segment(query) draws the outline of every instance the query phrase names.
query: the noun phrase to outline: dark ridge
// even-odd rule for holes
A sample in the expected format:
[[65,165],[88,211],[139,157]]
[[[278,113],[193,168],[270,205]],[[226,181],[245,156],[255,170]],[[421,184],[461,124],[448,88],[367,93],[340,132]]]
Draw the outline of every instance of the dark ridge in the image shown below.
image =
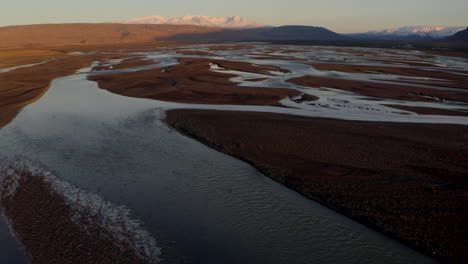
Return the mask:
[[468,26],[465,30],[458,32],[452,36],[447,39],[449,41],[453,42],[457,42],[468,43]]
[[280,27],[271,27],[251,29],[235,30],[226,30],[204,33],[193,33],[174,35],[162,40],[183,41],[291,41],[336,40],[347,40],[351,39],[322,27],[302,26],[282,26]]

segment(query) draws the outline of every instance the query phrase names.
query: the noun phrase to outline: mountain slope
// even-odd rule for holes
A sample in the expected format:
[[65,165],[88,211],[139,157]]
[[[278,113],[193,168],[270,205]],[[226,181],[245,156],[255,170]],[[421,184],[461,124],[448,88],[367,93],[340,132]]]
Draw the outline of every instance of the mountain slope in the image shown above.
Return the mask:
[[183,25],[135,25],[113,24],[47,24],[43,25],[14,26],[4,27],[0,27],[0,49],[24,47],[56,46],[67,45],[99,44],[108,43],[125,43],[146,42],[158,40],[179,34],[196,33],[205,33],[223,30],[219,28],[202,27]]
[[409,27],[403,27],[383,30],[381,31],[374,31],[363,33],[349,34],[349,36],[359,39],[374,40],[432,40],[445,37],[450,36],[464,29],[464,27],[457,27],[435,26],[411,26]]
[[192,41],[302,41],[325,40],[347,40],[349,38],[322,27],[302,26],[283,26],[279,27],[270,27],[239,30],[227,30],[204,33],[194,33],[177,35],[169,37],[165,40]]
[[330,40],[345,40],[348,38],[324,28],[319,27],[297,26],[269,27],[249,29],[230,29],[215,27],[206,27],[186,25],[160,25],[138,24],[47,24],[45,25],[11,26],[7,27],[0,27],[0,49],[27,47],[96,44],[115,43],[131,43],[169,40],[174,41],[285,41]]
[[459,32],[448,38],[446,39],[449,41],[457,42],[461,42],[468,43],[468,27],[464,30]]
[[117,23],[128,24],[161,24],[182,25],[186,25],[205,26],[212,27],[235,28],[253,28],[264,27],[265,25],[260,23],[237,16],[219,17],[214,17],[199,15],[195,16],[186,16],[175,18],[168,18],[160,16],[150,16],[138,18],[131,19],[119,22]]

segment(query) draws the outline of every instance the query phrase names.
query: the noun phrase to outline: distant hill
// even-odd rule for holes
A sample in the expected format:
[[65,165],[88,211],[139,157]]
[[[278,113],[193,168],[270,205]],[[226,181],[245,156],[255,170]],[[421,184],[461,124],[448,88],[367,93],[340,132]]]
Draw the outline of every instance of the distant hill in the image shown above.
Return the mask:
[[459,42],[468,43],[468,26],[466,29],[457,33],[452,36],[447,38],[448,41],[457,42]]
[[186,25],[119,24],[46,24],[44,25],[12,26],[6,27],[0,27],[0,49],[26,47],[97,44],[114,43],[129,43],[170,40],[171,41],[297,41],[320,40],[345,40],[348,38],[341,35],[321,27],[297,26],[269,27],[249,29],[228,29],[216,27],[206,27]]
[[115,24],[45,24],[43,25],[11,26],[5,27],[0,27],[0,49],[23,47],[30,47],[51,46],[89,44],[120,43],[126,43],[145,42],[159,40],[180,34],[196,33],[198,34],[223,30],[219,28],[182,25],[137,25]]
[[160,16],[150,16],[138,18],[131,19],[118,22],[116,23],[131,24],[160,24],[183,25],[207,26],[209,27],[234,28],[254,28],[265,27],[265,25],[248,19],[237,16],[217,17],[213,17],[201,15],[195,16],[186,16],[175,18],[168,18]]
[[464,27],[458,27],[436,26],[410,26],[408,27],[403,27],[383,30],[381,31],[373,31],[364,33],[348,34],[348,36],[358,39],[367,40],[391,40],[397,41],[401,40],[406,41],[427,41],[439,39],[450,36],[466,28]]
[[194,33],[175,35],[167,38],[166,40],[185,41],[301,41],[324,40],[347,40],[351,39],[322,27],[302,26],[282,26],[280,27],[271,27],[237,30],[227,30],[204,33]]

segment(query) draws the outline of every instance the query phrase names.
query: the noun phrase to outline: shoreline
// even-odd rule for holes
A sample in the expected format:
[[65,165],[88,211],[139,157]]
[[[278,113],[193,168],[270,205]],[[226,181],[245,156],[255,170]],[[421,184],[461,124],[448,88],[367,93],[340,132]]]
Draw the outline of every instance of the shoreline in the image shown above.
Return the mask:
[[[341,167],[339,159],[337,165],[319,165],[319,171],[317,177],[321,173],[332,173],[329,180],[321,176],[315,180],[307,177],[302,179],[298,176],[294,176],[299,169],[286,165],[274,165],[282,160],[286,160],[285,163],[294,163],[294,160],[285,157],[265,158],[264,157],[276,153],[273,147],[266,151],[267,143],[263,142],[258,142],[258,137],[253,134],[269,133],[258,127],[266,117],[274,119],[275,114],[249,113],[232,113],[220,111],[186,110],[170,110],[167,114],[165,122],[171,127],[184,135],[188,136],[214,149],[249,163],[263,174],[270,178],[327,207],[334,210],[399,241],[412,248],[443,261],[451,261],[455,263],[461,263],[464,258],[460,253],[464,251],[457,250],[459,253],[449,253],[444,251],[449,250],[454,250],[453,248],[440,246],[435,237],[425,241],[422,236],[410,238],[405,232],[412,229],[418,229],[414,232],[434,232],[434,230],[430,231],[424,231],[424,225],[422,221],[420,225],[413,226],[418,222],[411,223],[411,221],[421,221],[427,213],[423,213],[421,216],[411,215],[411,209],[407,209],[405,214],[400,215],[399,217],[393,216],[385,222],[380,221],[392,215],[384,212],[380,217],[378,211],[369,215],[377,214],[373,217],[362,213],[372,208],[371,203],[361,202],[351,194],[357,191],[355,188],[363,188],[367,191],[378,186],[373,186],[372,181],[379,179],[386,181],[386,177],[394,178],[391,171],[385,171],[380,172],[372,169],[351,168]],[[437,188],[444,188],[444,186],[449,186],[453,179],[439,180],[435,180],[426,176],[416,176],[416,173],[413,178],[428,181],[412,191],[424,190],[429,183],[439,181],[440,183],[434,185],[435,190],[424,191],[426,194],[415,200],[404,200],[405,194],[384,185],[380,185],[379,192],[388,192],[389,197],[395,196],[395,199],[408,202],[407,207],[412,208],[412,202],[416,204],[426,197],[433,197],[430,199],[438,199],[436,195],[431,195],[432,192],[436,193]],[[207,120],[212,120],[209,122],[219,122],[222,120],[230,120],[230,123],[237,128],[241,126],[246,128],[246,130],[238,129],[229,136],[221,140],[226,131],[222,129],[224,122],[215,126],[209,126],[210,135],[217,135],[209,137],[203,133],[208,133],[208,128],[204,122],[202,116],[206,116]],[[255,132],[249,132],[245,125],[234,120],[242,120],[244,115],[256,116],[260,117],[245,122],[258,125]],[[346,177],[358,178],[360,187],[343,187],[342,191],[335,189],[334,185],[346,185],[351,183]],[[463,193],[466,187],[461,187],[460,191],[456,190],[440,191],[449,196],[454,195],[461,191]],[[437,226],[440,228],[446,225],[445,221],[455,221],[456,216],[452,219],[443,217],[446,220],[440,220]],[[466,186],[463,180],[455,176],[455,186]],[[334,174],[338,175],[351,169],[350,176],[343,177],[339,176],[333,176]],[[397,180],[397,184],[402,184],[401,188],[415,188]],[[463,223],[463,219],[468,220],[462,215],[457,215],[459,224]],[[322,120],[319,118],[303,118],[314,124],[313,120]],[[279,138],[270,139],[277,144],[283,144]],[[256,143],[246,140],[251,137],[257,139]],[[463,244],[463,240],[458,240],[453,246]],[[332,122],[339,123],[343,121],[328,120],[324,119],[325,122]],[[279,129],[280,125],[269,128],[270,130]],[[372,194],[369,194],[371,200],[376,196]],[[275,123],[281,124],[281,121],[271,121]],[[289,142],[287,137],[284,137],[284,141]],[[386,203],[383,201],[376,203],[377,208],[379,203]],[[459,206],[456,201],[452,206]],[[358,203],[349,202],[354,199]],[[328,187],[326,182],[333,184]],[[299,157],[300,154],[295,154],[294,157]],[[402,226],[404,231],[398,231]],[[317,188],[324,189],[317,192]],[[380,175],[376,179],[374,175]],[[367,210],[365,206],[371,206]],[[250,146],[253,144],[257,144],[257,146]],[[461,229],[457,232],[464,232]],[[300,155],[303,159],[305,155]],[[463,203],[463,199],[458,201]],[[426,202],[424,206],[429,206]],[[389,227],[388,224],[395,225]],[[249,120],[248,117],[243,120]],[[368,124],[373,122],[364,122]],[[307,143],[299,143],[302,145]],[[403,198],[399,198],[398,194]]]
[[[40,165],[17,157],[17,160],[1,167],[4,176],[1,187],[2,191],[0,202],[0,207],[16,236],[24,248],[30,261],[34,263],[43,263],[50,262],[59,263],[79,261],[83,263],[99,263],[121,261],[132,263],[160,263],[160,251],[151,235],[141,228],[140,223],[130,218],[130,211],[122,206],[117,206],[103,200],[98,196],[79,189],[59,179]],[[55,213],[58,208],[61,214]]]
[[[462,198],[467,189],[467,183],[463,176],[465,172],[463,141],[468,136],[458,132],[457,125],[409,124],[368,121],[363,122],[256,112],[227,112],[219,110],[178,110],[167,111],[166,124],[178,131],[218,151],[225,153],[250,164],[263,174],[311,199],[428,255],[444,261],[451,257],[446,240],[456,239],[464,231],[453,233],[445,228],[451,224],[456,228],[463,228],[464,217],[449,210],[460,210],[460,203],[467,203]],[[12,120],[22,107],[37,100],[47,92],[53,80],[58,77],[73,74],[77,67],[100,59],[100,64],[91,71],[88,80],[96,82],[100,88],[124,96],[198,104],[227,104],[288,107],[281,100],[292,100],[299,104],[314,104],[322,98],[302,93],[297,89],[247,86],[242,86],[232,80],[236,72],[253,73],[275,78],[275,74],[289,74],[293,72],[281,67],[207,58],[176,58],[180,64],[163,68],[135,71],[106,73],[109,69],[124,69],[150,65],[158,65],[157,61],[142,60],[129,53],[92,54],[68,56],[39,67],[34,66],[4,73],[11,76],[28,76],[30,83],[21,83],[16,79],[6,79],[31,94],[24,98],[9,97],[11,105],[6,104],[0,107],[0,128]],[[379,91],[379,88],[394,88],[398,85],[322,77],[305,77],[290,78],[288,82],[317,88],[323,83],[341,90],[350,91],[358,89],[360,94],[402,99],[419,102],[435,102],[437,98],[406,93],[408,90],[433,91],[442,97],[446,94],[453,98],[454,94],[444,91],[400,85],[401,91]],[[433,217],[425,224],[439,228],[442,237],[437,238],[436,231],[425,232],[418,229],[423,217],[411,215],[411,208],[418,208],[424,200],[425,195],[441,201],[438,213],[422,215]],[[413,106],[403,106],[387,104],[386,106],[419,114],[467,116],[466,111],[452,110]],[[374,156],[366,156],[366,148],[374,148],[358,138],[362,145],[348,145],[349,149],[338,149],[352,141],[356,135],[364,135],[377,146],[382,145],[382,152],[373,149]],[[328,160],[314,160],[312,152],[295,154],[295,150],[306,151],[311,146],[316,148],[316,153],[324,152]],[[382,194],[387,197],[368,208],[362,209],[361,193],[370,196],[363,200],[381,199]],[[35,79],[34,75],[52,69],[59,69],[66,72],[55,72],[53,76]],[[273,140],[270,134],[283,129],[297,129]],[[390,211],[400,208],[393,205],[387,210],[385,202],[401,202],[400,207],[406,209],[405,213]],[[224,128],[232,127],[238,132],[226,141]],[[63,69],[59,67],[70,58],[78,58],[70,68]],[[325,175],[318,179],[310,179],[303,175],[316,171]],[[323,130],[311,135],[299,127],[314,129],[315,124]],[[414,159],[418,163],[406,167],[396,161]],[[427,129],[410,129],[407,136],[396,128],[422,127]],[[327,137],[346,131],[349,135],[339,135],[334,141],[326,141]],[[208,125],[212,137],[206,137],[207,125],[202,118],[208,118],[212,123]],[[247,80],[251,82],[263,82],[269,78],[258,78]],[[380,181],[388,182],[381,188],[372,184]],[[436,127],[442,127],[437,135],[429,131]],[[388,164],[381,161],[380,155],[387,155]],[[434,143],[426,137],[428,133],[436,138]],[[440,139],[439,134],[453,140],[453,142]],[[281,156],[285,152],[291,154],[294,158]],[[172,124],[167,121],[174,117],[177,122]],[[366,163],[359,163],[359,158],[365,157]],[[440,247],[434,246],[439,240],[443,240]],[[266,121],[265,127],[258,129],[255,129]],[[463,247],[463,243],[456,243],[454,247]],[[239,126],[246,119],[249,125]],[[3,98],[0,84],[0,104]],[[400,225],[394,223],[401,223],[406,229],[400,230]],[[265,138],[258,138],[258,134],[265,134]],[[200,117],[201,123],[192,123]],[[421,154],[425,160],[419,164]],[[368,212],[377,216],[367,217]],[[294,146],[296,150],[289,149],[289,145]],[[430,246],[426,245],[426,241],[432,241]],[[116,65],[112,60],[121,60]],[[217,64],[220,70],[209,63]],[[423,204],[422,209],[426,210],[427,204]],[[313,141],[306,141],[318,135]],[[405,232],[413,237],[407,238]],[[106,74],[99,74],[100,69]],[[336,102],[341,105],[347,102]],[[417,199],[413,200],[413,192]],[[421,232],[419,236],[413,232]],[[387,191],[396,196],[388,195]]]
[[0,74],[0,128],[8,124],[24,106],[33,103],[42,97],[48,90],[51,84],[54,79],[69,75],[74,73],[81,68],[87,67],[93,62],[97,60],[104,60],[115,57],[122,58],[130,57],[128,55],[118,54],[98,54],[96,55],[85,55],[81,56],[69,55],[62,55],[56,58],[55,57],[46,63],[42,65],[21,68]]
[[[301,91],[285,88],[270,88],[239,86],[231,80],[235,75],[229,71],[234,70],[267,75],[272,75],[269,71],[275,70],[282,71],[279,67],[256,66],[250,63],[209,59],[185,58],[178,58],[179,64],[172,66],[132,72],[104,74],[105,75],[88,76],[88,80],[96,82],[100,88],[116,94],[133,97],[183,103],[254,105],[278,105],[281,100],[288,97],[292,98],[301,95]],[[227,72],[219,71],[211,71],[210,66],[229,70]]]

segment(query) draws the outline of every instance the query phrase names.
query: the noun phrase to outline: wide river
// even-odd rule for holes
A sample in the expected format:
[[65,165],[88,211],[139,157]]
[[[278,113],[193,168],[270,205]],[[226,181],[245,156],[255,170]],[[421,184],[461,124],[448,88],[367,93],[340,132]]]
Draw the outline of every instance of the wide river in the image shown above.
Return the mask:
[[[159,238],[173,242],[179,253],[198,263],[431,263],[435,261],[391,239],[298,194],[271,180],[246,163],[214,150],[190,138],[183,136],[163,123],[164,110],[174,104],[157,101],[124,97],[99,89],[95,83],[86,80],[86,71],[54,80],[49,91],[38,101],[24,108],[14,121],[0,131],[0,158],[10,158],[20,155],[42,163],[64,180],[116,204],[124,205],[131,209],[133,217],[142,220],[144,228]],[[23,263],[24,259],[4,226],[0,227],[0,263]]]

